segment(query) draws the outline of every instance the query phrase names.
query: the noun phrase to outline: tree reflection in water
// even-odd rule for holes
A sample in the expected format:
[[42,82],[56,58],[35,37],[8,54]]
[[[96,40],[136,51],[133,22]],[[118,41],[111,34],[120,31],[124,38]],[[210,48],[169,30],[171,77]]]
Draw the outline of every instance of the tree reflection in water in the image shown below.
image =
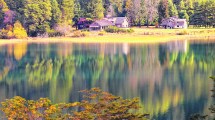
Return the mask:
[[210,86],[212,86],[207,78],[211,75],[215,73],[215,43],[210,42],[200,43],[190,43],[186,41],[178,41],[165,44],[145,44],[141,45],[131,44],[71,44],[67,43],[51,44],[29,44],[23,43],[0,46],[0,102],[18,95],[28,99],[37,99],[41,97],[48,97],[54,102],[68,102],[79,101],[82,99],[78,91],[95,87],[99,87],[116,95],[126,98],[140,97],[141,104],[145,107],[141,110],[145,113],[149,113],[153,118],[160,119],[185,119],[190,115],[194,113],[209,113],[208,109],[212,102],[209,98],[210,94]]

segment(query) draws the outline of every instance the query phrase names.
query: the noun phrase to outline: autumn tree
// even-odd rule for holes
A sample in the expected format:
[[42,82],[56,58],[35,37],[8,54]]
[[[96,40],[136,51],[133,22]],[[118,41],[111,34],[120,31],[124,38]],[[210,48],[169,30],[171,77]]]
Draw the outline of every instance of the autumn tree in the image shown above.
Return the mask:
[[7,101],[0,103],[2,104],[2,108],[1,109],[5,114],[8,119],[79,119],[100,119],[107,120],[112,119],[110,120],[129,119],[142,120],[146,119],[150,115],[148,114],[141,114],[136,111],[140,108],[139,104],[139,100],[138,98],[130,99],[132,100],[127,99],[123,99],[120,97],[115,96],[107,92],[104,92],[97,88],[92,88],[91,90],[87,90],[81,91],[83,94],[83,98],[84,98],[81,102],[53,104],[49,99],[45,98],[39,98],[41,99],[35,101],[31,100],[27,100],[21,97],[15,97],[11,99],[5,100]]
[[147,28],[149,26],[150,22],[156,21],[156,20],[158,16],[158,9],[157,9],[159,2],[158,0],[145,0],[145,7],[147,8],[145,12],[146,14],[146,18],[145,16],[146,20]]
[[27,37],[27,33],[26,30],[25,30],[20,22],[21,21],[16,21],[14,25],[13,30],[14,37],[19,39],[26,38]]
[[5,12],[9,10],[7,5],[4,0],[0,0],[0,23],[2,28],[3,24],[2,26],[3,23]]
[[133,0],[127,0],[125,5],[127,6],[125,6],[126,12],[128,14],[126,14],[130,21],[133,22],[134,22],[134,14],[135,16],[133,6],[134,5]]

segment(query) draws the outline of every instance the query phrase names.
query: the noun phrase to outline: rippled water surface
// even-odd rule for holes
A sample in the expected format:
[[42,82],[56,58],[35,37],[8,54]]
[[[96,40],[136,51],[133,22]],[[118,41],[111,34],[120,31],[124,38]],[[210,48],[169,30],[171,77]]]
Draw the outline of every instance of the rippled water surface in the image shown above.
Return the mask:
[[0,46],[0,102],[15,96],[21,96],[27,99],[37,99],[41,97],[48,97],[54,102],[65,102],[80,101],[81,97],[78,91],[95,87],[98,87],[113,94],[127,98],[139,97],[143,106],[142,112],[150,113],[152,118],[162,120],[182,120],[187,119],[192,113],[202,113],[209,114],[208,107],[214,102],[210,96],[213,83],[208,77],[215,74],[215,42],[208,41],[202,42],[190,42],[186,41],[176,41],[163,44],[78,44],[66,43],[44,44],[34,44],[20,43]]

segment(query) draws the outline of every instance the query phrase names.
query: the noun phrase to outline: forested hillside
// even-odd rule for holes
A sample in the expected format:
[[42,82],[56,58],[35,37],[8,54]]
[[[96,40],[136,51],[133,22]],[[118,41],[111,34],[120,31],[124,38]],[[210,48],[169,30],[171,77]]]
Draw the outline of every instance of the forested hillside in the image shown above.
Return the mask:
[[65,31],[69,30],[70,26],[75,25],[80,17],[86,17],[94,20],[97,19],[101,19],[107,15],[112,16],[127,16],[129,19],[132,25],[158,25],[163,18],[174,16],[187,19],[190,24],[197,26],[211,27],[215,27],[215,0],[0,0],[0,27],[7,30],[11,30],[11,33],[8,33],[8,31],[4,31],[0,34],[9,34],[14,34],[14,23],[16,23],[21,32],[25,32],[22,26],[24,27],[27,32],[29,36],[35,36],[46,33],[51,30]]

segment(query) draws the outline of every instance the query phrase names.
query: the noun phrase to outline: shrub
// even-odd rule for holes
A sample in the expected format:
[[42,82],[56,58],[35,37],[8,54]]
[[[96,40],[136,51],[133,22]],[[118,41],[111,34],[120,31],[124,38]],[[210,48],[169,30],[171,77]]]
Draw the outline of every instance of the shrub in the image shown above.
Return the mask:
[[52,29],[53,30],[49,30],[48,33],[49,38],[50,37],[53,37],[64,36],[64,34],[58,31],[56,31]]
[[[104,92],[97,88],[92,88],[91,90],[87,90],[81,91],[83,95],[81,96],[85,99],[80,102],[68,103],[53,104],[49,99],[45,98],[39,98],[41,99],[35,101],[33,100],[27,100],[23,98],[18,96],[1,103],[2,104],[2,108],[1,109],[5,114],[7,118],[11,120],[14,119],[35,119],[33,120],[40,119],[67,119],[82,120],[89,119],[94,120],[98,119],[103,120],[138,120],[142,120],[147,119],[145,118],[149,116],[149,114],[138,113],[134,110],[138,110],[140,107],[138,98],[131,99],[124,99],[106,92]],[[80,108],[82,109],[77,109]]]
[[81,30],[82,32],[87,31],[88,31],[90,30],[86,28]]
[[130,28],[129,29],[123,28],[119,28],[115,26],[111,26],[111,27],[105,29],[106,32],[113,33],[130,33],[134,32],[134,30]]
[[64,35],[69,35],[71,33],[72,29],[73,28],[69,25],[65,24],[60,24],[62,25],[58,25],[54,28],[55,30],[56,31],[57,31],[63,34]]
[[7,39],[7,31],[3,28],[0,32],[0,38],[3,39]]
[[105,31],[101,31],[97,34],[100,36],[101,36],[105,35]]
[[134,30],[130,28],[131,29],[127,29],[128,34],[129,33],[133,33],[134,31]]
[[106,32],[114,33],[118,33],[119,28],[115,26],[110,26],[110,27],[105,29]]
[[79,31],[74,31],[72,37],[81,37],[81,31],[77,30]]
[[180,32],[176,34],[179,35],[186,35],[190,34],[186,31],[188,30],[182,30],[184,31],[180,31]]
[[7,34],[7,39],[11,39],[14,38],[14,35],[12,31],[8,31]]
[[78,30],[79,31],[74,31],[72,37],[84,37],[89,36],[89,32],[86,31],[82,32]]
[[27,33],[25,29],[23,27],[19,21],[16,21],[14,25],[13,32],[14,37],[18,39],[22,39],[27,37]]
[[84,31],[82,32],[81,33],[81,37],[84,37],[89,36],[89,32],[88,31]]

